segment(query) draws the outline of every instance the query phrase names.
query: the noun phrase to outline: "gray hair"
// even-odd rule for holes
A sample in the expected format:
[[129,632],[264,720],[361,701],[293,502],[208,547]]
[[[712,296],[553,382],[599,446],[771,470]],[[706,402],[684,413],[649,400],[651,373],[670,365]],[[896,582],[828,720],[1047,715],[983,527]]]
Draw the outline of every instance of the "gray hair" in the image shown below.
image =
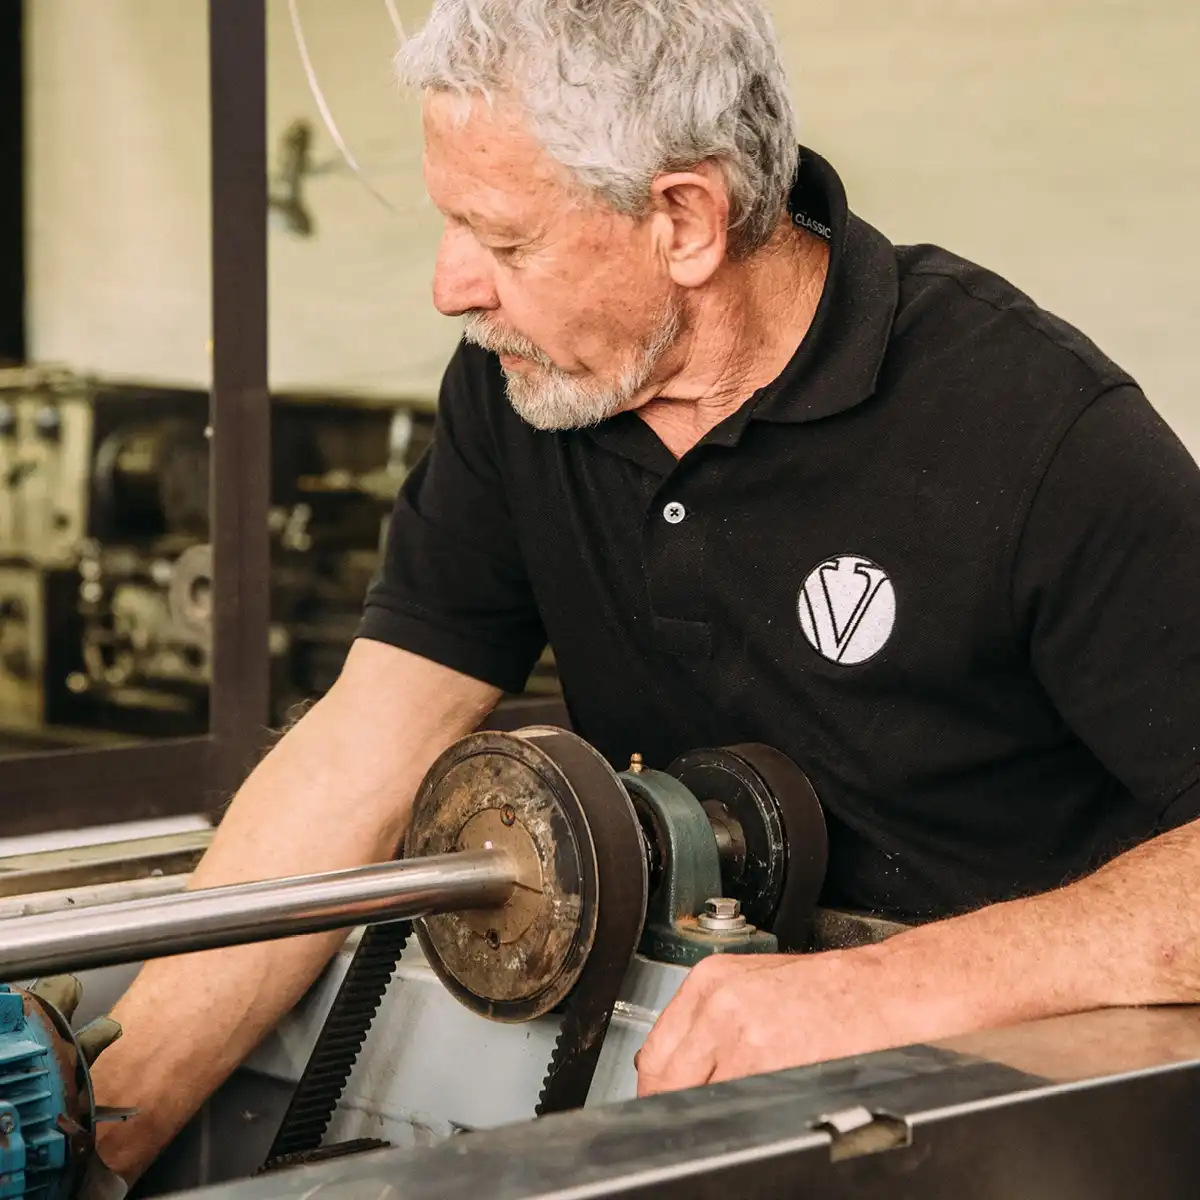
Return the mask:
[[646,210],[654,177],[714,160],[723,168],[730,202],[729,250],[732,257],[746,257],[766,245],[783,216],[798,164],[795,120],[774,27],[760,0],[435,0],[428,22],[398,53],[400,79],[416,88],[518,100],[539,143],[581,184],[620,212],[641,216]]

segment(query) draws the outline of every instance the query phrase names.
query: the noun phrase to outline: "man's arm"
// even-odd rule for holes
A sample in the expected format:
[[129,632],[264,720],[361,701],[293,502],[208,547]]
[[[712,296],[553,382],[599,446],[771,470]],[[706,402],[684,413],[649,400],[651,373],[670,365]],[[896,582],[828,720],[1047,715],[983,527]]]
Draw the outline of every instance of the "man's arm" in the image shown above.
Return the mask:
[[[339,681],[263,760],[234,800],[189,886],[204,887],[346,868],[392,858],[407,828],[414,794],[432,761],[453,741],[476,728],[501,696],[497,689],[390,646],[362,639],[354,644]],[[346,935],[334,933],[206,952],[148,963],[114,1012],[125,1033],[98,1061],[94,1076],[98,1103],[139,1108],[136,1119],[103,1127],[99,1149],[106,1164],[130,1181],[137,1177],[205,1100],[305,993]]]
[[693,970],[651,1034],[638,1059],[640,1094],[651,1094],[1078,1011],[1109,1007],[1200,1002],[1200,904],[1195,885],[1200,876],[1200,822],[1194,822],[1141,845],[1076,884],[1043,895],[1002,904],[905,932],[880,945],[808,956],[710,957]]

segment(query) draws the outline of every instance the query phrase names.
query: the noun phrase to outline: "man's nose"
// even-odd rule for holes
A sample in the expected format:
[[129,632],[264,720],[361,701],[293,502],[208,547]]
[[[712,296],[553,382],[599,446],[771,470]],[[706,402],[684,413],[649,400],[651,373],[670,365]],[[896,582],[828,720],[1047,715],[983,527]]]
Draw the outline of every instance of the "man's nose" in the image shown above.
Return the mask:
[[441,241],[434,276],[434,302],[437,309],[445,316],[459,316],[474,310],[491,310],[498,307],[490,257],[468,230],[446,227]]

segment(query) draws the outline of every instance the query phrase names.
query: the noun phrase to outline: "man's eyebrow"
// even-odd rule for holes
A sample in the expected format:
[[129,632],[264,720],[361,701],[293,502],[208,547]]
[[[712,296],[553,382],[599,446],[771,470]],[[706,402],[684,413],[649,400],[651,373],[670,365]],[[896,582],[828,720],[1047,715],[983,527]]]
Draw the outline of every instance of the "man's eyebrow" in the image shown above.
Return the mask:
[[507,227],[493,227],[479,230],[482,235],[490,239],[514,243],[524,243],[530,240],[529,234]]
[[469,226],[473,231],[485,233],[489,236],[519,240],[527,238],[528,233],[509,220],[498,217],[487,217],[471,209],[443,208],[435,202],[427,190],[425,196],[426,202],[449,219]]
[[462,216],[473,229],[488,236],[502,238],[520,239],[526,236],[526,232],[508,220],[496,217],[486,217],[480,214],[468,212]]

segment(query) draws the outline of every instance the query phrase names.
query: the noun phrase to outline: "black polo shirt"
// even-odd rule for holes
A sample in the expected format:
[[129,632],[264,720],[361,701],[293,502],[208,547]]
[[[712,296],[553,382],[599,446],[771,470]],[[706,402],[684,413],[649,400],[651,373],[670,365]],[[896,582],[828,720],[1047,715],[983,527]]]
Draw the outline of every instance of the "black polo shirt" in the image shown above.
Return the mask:
[[808,771],[828,813],[832,852],[825,901],[914,918],[943,915],[1060,885],[1200,809],[1200,471],[1130,378],[1085,338],[995,275],[933,246],[899,248],[848,211],[843,187],[829,164],[808,151],[792,199],[793,219],[832,241],[830,277],[812,328],[788,368],[677,462],[636,414],[624,414],[592,430],[560,434],[534,431],[512,412],[496,357],[464,345],[445,374],[434,445],[399,494],[382,570],[369,596],[360,634],[412,651],[510,691],[519,691],[548,638],[575,728],[621,769],[635,750],[660,768],[686,749],[757,740],[780,748]]

